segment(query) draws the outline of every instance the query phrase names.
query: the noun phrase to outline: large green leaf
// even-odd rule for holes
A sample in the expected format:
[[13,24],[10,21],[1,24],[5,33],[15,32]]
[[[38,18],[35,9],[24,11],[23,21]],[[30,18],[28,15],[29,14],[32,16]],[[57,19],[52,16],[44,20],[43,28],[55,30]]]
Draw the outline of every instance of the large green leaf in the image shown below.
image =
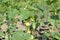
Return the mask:
[[21,31],[16,31],[18,32],[14,32],[12,36],[12,40],[31,40],[30,37],[31,37],[30,34],[26,33],[24,33]]
[[30,11],[26,10],[22,9],[24,10],[21,10],[20,15],[20,20],[22,20],[26,19],[30,16],[34,16],[34,11]]
[[15,18],[16,15],[19,14],[19,11],[16,9],[10,7],[8,11],[8,17],[11,21],[12,18]]

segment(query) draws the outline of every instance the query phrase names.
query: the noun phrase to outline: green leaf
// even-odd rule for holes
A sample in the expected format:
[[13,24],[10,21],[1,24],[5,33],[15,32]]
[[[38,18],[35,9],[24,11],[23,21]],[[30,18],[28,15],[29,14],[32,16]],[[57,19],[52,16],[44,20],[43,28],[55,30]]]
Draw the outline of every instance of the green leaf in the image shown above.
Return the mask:
[[18,13],[19,15],[19,11],[16,9],[10,8],[8,11],[8,17],[10,20],[16,16]]
[[0,4],[0,13],[4,13],[5,12],[7,7]]
[[48,18],[48,20],[54,27],[55,25],[55,20],[54,20],[50,18]]
[[51,34],[46,32],[43,34],[47,37],[51,36],[49,35]]
[[2,32],[0,32],[0,36],[4,36],[4,33]]
[[12,40],[32,40],[30,38],[30,34],[26,33],[24,33],[20,30],[21,31],[14,32],[12,38]]
[[33,16],[34,14],[34,12],[33,11],[23,10],[25,9],[21,10],[20,15],[20,19],[21,21],[28,18],[29,16]]
[[36,23],[35,20],[32,24],[33,29],[37,28],[36,27]]
[[59,40],[60,40],[60,34],[59,36],[60,33],[59,33],[53,32],[55,33],[52,33],[53,38],[55,38]]
[[5,39],[6,40],[8,40],[8,34],[6,32]]
[[2,0],[3,3],[4,1],[4,3],[10,0]]
[[16,30],[16,26],[14,25],[10,25],[9,28],[9,32],[12,33],[14,33],[12,32]]

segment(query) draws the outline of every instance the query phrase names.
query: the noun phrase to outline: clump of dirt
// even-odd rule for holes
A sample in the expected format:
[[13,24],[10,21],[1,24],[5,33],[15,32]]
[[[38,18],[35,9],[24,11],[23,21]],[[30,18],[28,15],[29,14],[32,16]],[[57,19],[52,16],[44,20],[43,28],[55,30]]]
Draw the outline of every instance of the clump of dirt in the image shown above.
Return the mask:
[[1,30],[4,32],[6,32],[8,28],[8,25],[5,23],[1,25]]
[[24,31],[25,29],[26,31],[26,27],[22,24],[23,23],[18,21],[16,24],[16,25],[19,29]]

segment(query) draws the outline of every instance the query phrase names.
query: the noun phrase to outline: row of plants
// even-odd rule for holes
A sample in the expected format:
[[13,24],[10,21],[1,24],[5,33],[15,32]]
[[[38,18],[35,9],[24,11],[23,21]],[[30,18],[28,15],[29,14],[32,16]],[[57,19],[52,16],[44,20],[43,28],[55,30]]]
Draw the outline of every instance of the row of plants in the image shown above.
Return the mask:
[[60,40],[60,0],[0,0],[0,40]]

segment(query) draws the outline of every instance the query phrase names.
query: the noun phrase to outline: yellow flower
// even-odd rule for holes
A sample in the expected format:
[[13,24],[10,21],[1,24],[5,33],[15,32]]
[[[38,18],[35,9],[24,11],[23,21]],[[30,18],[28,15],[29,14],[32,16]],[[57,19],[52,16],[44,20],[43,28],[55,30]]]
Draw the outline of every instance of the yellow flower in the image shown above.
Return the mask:
[[35,39],[34,38],[33,34],[32,36],[31,34],[31,40]]
[[32,24],[29,22],[25,22],[26,27],[27,26],[30,26]]
[[27,33],[31,33],[29,29],[27,32]]

